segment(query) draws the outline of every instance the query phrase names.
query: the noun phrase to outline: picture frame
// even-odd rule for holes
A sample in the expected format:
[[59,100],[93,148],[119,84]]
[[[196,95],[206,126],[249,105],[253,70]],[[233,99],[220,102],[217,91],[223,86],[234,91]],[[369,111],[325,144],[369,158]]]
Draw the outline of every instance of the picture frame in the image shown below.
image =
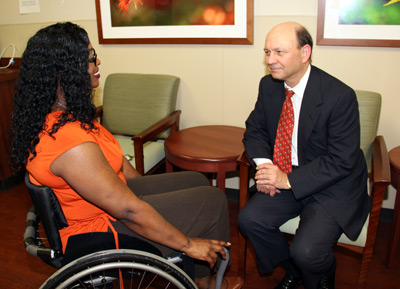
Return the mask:
[[99,44],[222,44],[249,45],[253,44],[253,29],[254,23],[253,0],[234,0],[234,25],[166,25],[113,27],[111,24],[111,7],[110,0],[95,0],[98,32],[99,40]]
[[400,47],[400,25],[371,25],[349,24],[343,25],[339,24],[339,0],[319,0],[318,5],[317,28],[317,45],[336,46],[349,46],[372,47]]

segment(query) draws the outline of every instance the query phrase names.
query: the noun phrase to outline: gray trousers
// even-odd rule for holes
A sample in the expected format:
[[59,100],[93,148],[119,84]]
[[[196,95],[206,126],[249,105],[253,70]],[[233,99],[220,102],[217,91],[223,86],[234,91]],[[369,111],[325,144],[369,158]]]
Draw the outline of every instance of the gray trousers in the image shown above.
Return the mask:
[[[210,186],[207,178],[200,173],[194,172],[177,172],[164,174],[139,177],[127,180],[127,185],[138,197],[152,206],[169,222],[189,237],[194,237],[230,241],[229,222],[229,214],[226,196],[221,190]],[[116,232],[146,240],[160,250],[165,257],[175,250],[146,239],[131,230],[119,221],[112,222]],[[207,262],[196,262],[195,273],[196,277],[204,277],[210,274],[210,269]]]

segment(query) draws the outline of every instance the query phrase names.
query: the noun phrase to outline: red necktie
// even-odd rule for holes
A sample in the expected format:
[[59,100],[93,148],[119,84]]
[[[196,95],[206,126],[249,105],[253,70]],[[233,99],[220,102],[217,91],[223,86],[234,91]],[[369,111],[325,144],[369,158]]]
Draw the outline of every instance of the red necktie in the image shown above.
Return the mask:
[[294,115],[293,106],[291,98],[295,93],[291,90],[286,89],[286,97],[282,109],[278,125],[276,138],[275,143],[273,159],[274,164],[279,166],[281,170],[286,173],[290,173],[292,171],[291,152],[292,136],[294,124]]

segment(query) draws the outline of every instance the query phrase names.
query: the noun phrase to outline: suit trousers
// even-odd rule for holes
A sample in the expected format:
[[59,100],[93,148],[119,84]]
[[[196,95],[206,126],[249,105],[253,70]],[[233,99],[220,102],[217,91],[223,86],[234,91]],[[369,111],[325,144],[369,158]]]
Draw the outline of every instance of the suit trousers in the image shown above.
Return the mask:
[[[151,205],[169,222],[187,236],[228,241],[230,240],[229,223],[229,213],[227,199],[225,195],[221,190],[210,186],[206,177],[200,173],[196,172],[176,172],[173,173],[145,176],[135,178],[127,180],[127,184],[130,188],[137,196]],[[131,230],[118,220],[112,224],[118,233],[136,237],[147,241],[159,249],[164,257],[174,252],[172,249],[144,238]],[[195,268],[195,277],[204,277],[210,274],[209,264],[206,262],[196,261]]]
[[[343,231],[338,224],[312,196],[306,198],[302,200],[296,200],[291,190],[281,190],[281,192],[272,197],[261,192],[257,192],[253,195],[239,214],[239,226],[242,233],[251,243],[256,253],[258,267],[261,273],[271,273],[276,265],[285,260],[292,258],[297,266],[297,270],[302,274],[303,282],[306,288],[317,288],[319,281],[323,275],[329,272],[335,262],[332,247],[337,241]],[[286,237],[278,228],[288,220],[299,215],[300,215],[300,223],[295,235],[293,238],[290,247]]]

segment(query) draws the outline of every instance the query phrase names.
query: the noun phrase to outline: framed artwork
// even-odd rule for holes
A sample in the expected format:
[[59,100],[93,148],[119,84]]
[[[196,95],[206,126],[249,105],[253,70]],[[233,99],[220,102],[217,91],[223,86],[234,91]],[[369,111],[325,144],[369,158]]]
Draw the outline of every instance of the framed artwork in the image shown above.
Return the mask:
[[248,45],[253,44],[253,0],[144,0],[95,0],[99,40],[99,44],[241,44]]
[[400,0],[319,0],[317,24],[317,45],[346,46],[392,47],[400,47]]

